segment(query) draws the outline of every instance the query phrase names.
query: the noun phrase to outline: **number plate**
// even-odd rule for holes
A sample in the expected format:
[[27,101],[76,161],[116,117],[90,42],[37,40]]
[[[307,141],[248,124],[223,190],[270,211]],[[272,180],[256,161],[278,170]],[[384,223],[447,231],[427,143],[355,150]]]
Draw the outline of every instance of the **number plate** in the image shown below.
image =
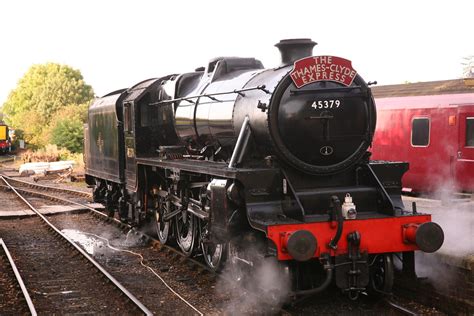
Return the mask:
[[328,100],[322,100],[314,101],[311,105],[312,108],[317,109],[328,109],[339,108],[342,104],[342,102],[338,99],[330,99]]

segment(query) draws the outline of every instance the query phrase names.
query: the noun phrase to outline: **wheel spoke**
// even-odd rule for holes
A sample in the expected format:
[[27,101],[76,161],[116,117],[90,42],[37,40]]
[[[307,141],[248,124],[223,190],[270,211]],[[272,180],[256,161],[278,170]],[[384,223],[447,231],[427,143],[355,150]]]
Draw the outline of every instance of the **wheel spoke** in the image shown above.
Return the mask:
[[169,236],[170,228],[170,223],[169,221],[165,221],[163,220],[164,216],[168,213],[168,209],[166,205],[167,205],[163,198],[162,200],[161,198],[159,205],[159,209],[155,212],[156,231],[159,239],[162,244],[166,244],[168,240]]
[[[197,238],[197,229],[196,220],[192,214],[187,213],[183,216],[177,216],[176,219],[177,234],[176,235],[178,244],[183,252],[186,256],[190,256],[194,252],[195,241]],[[184,222],[184,216],[186,216],[186,222]]]
[[226,253],[227,249],[225,244],[217,244],[210,242],[203,242],[201,245],[204,257],[206,263],[212,270],[216,271],[220,271],[223,267],[224,263],[226,259]]

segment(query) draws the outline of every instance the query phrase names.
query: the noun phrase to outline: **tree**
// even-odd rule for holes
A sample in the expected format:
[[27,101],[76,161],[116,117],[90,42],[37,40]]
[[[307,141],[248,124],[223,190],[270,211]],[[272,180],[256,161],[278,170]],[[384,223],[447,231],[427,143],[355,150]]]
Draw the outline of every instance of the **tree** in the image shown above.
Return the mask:
[[24,131],[26,140],[36,146],[44,146],[51,137],[49,134],[51,130],[50,126],[53,119],[60,114],[60,110],[69,106],[76,107],[82,104],[88,103],[92,99],[94,95],[92,87],[86,84],[79,70],[74,69],[69,66],[52,63],[37,65],[33,65],[19,81],[17,86],[10,94],[3,106],[3,110],[7,123],[16,128]]

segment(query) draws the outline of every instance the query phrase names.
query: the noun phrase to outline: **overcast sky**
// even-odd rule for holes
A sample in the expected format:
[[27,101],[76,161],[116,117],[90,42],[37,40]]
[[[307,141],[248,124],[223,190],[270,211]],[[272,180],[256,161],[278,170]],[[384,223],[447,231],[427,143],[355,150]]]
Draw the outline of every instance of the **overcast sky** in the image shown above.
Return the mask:
[[0,106],[31,65],[39,63],[52,62],[67,64],[81,71],[86,82],[93,87],[98,96],[117,89],[128,87],[141,80],[166,74],[191,71],[216,56],[257,57],[268,67],[279,65],[280,55],[273,45],[281,39],[308,37],[319,43],[314,50],[314,55],[329,54],[351,59],[354,67],[367,81],[375,80],[382,84],[452,79],[461,77],[463,57],[474,55],[474,1],[419,1],[412,0],[360,1],[298,1],[294,0],[278,1],[200,1],[91,0],[71,1],[63,0],[9,0],[0,2]]

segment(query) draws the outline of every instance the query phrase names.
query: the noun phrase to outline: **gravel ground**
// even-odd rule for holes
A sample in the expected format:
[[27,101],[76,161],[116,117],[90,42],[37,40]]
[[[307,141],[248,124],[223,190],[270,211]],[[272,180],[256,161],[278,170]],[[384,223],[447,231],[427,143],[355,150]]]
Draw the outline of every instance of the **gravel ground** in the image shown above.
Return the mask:
[[139,257],[128,252],[118,251],[107,247],[107,240],[115,248],[134,252],[143,256],[145,263],[155,271],[178,293],[192,305],[205,314],[218,314],[222,311],[217,307],[217,302],[213,301],[213,297],[208,295],[212,290],[215,283],[215,276],[192,265],[186,264],[181,257],[165,252],[159,247],[155,248],[141,241],[135,233],[126,234],[117,227],[104,222],[87,213],[88,214],[65,214],[52,217],[53,223],[62,229],[67,229],[69,233],[79,239],[102,265],[112,274],[128,289],[133,293],[151,310],[159,314],[192,314],[197,313],[174,294],[149,270],[141,265]]
[[23,295],[16,279],[12,269],[6,256],[2,249],[0,247],[0,310],[2,315],[29,315],[29,310],[26,301],[23,297]]
[[111,283],[107,283],[100,273],[94,268],[86,263],[78,253],[69,247],[42,224],[39,218],[32,217],[28,218],[0,221],[0,234],[9,248],[32,299],[38,313],[44,315],[77,313],[94,314],[112,314],[125,312],[132,315],[138,315],[132,304],[119,293]]

